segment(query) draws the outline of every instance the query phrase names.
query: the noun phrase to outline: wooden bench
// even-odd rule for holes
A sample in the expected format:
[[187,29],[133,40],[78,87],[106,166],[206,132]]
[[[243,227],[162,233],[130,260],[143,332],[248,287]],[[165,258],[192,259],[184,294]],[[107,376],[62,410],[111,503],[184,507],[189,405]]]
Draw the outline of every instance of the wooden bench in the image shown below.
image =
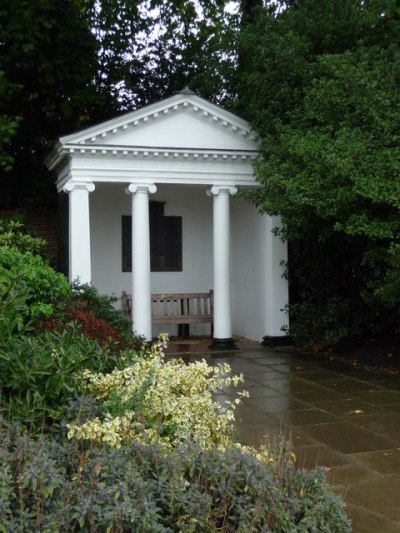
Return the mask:
[[[152,324],[167,324],[188,325],[198,323],[211,323],[211,335],[213,326],[213,290],[206,293],[186,293],[164,294],[151,294]],[[132,297],[123,290],[122,297],[122,309],[128,316],[132,316]]]

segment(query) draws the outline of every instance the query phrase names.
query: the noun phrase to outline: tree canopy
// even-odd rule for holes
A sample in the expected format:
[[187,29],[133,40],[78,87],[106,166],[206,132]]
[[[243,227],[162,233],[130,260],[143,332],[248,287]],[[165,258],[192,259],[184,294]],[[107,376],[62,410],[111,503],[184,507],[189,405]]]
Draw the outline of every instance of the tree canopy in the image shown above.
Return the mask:
[[284,223],[282,234],[290,243],[291,258],[290,267],[294,305],[291,310],[303,337],[308,332],[313,339],[337,340],[342,337],[397,324],[400,293],[399,261],[400,257],[400,48],[400,21],[394,2],[387,0],[320,2],[316,0],[298,0],[282,12],[274,8],[259,10],[259,17],[243,35],[244,45],[254,50],[250,75],[241,81],[248,106],[248,116],[262,136],[262,158],[258,163],[257,176],[263,187],[252,197],[261,210],[273,214],[281,214]]
[[48,196],[53,189],[48,173],[43,166],[42,159],[49,140],[62,133],[79,127],[82,117],[97,97],[91,83],[95,70],[94,54],[95,42],[76,3],[68,0],[53,1],[49,0],[10,0],[1,4],[0,12],[0,158],[2,185],[2,203],[16,203],[19,199],[37,196]]
[[221,96],[224,89],[219,60],[224,47],[221,43],[228,15],[225,10],[226,0],[199,0],[193,1],[143,0],[135,2],[127,0],[92,0],[90,8],[86,5],[88,23],[96,36],[99,66],[96,77],[97,88],[118,99],[122,108],[131,109],[168,96],[190,84],[205,97],[214,100]]

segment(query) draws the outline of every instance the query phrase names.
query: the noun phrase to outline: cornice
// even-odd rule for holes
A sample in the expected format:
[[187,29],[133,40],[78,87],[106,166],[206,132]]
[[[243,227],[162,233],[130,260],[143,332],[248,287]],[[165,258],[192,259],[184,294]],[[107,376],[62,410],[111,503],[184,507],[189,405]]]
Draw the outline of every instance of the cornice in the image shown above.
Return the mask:
[[58,156],[66,155],[98,157],[104,156],[109,157],[124,158],[129,157],[145,159],[149,158],[163,160],[183,160],[188,159],[209,160],[253,160],[257,158],[258,152],[254,150],[234,150],[214,149],[192,148],[158,147],[113,145],[96,145],[66,144],[62,149]]

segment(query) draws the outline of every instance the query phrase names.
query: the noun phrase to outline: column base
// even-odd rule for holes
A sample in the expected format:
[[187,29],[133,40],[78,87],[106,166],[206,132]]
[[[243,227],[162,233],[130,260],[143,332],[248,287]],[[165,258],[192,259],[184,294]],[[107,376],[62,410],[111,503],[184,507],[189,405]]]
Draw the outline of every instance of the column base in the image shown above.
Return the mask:
[[293,341],[291,337],[287,335],[281,336],[273,336],[265,335],[261,344],[266,347],[271,348],[292,345]]
[[240,349],[235,345],[233,338],[214,338],[213,337],[212,342],[209,346],[210,349],[215,350],[223,350],[227,351],[236,350]]

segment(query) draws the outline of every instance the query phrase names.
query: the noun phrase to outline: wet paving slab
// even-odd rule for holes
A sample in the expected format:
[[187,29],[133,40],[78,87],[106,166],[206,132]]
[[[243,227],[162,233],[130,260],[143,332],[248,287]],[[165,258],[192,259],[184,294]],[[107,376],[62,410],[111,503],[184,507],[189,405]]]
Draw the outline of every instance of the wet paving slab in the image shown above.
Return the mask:
[[[337,362],[308,355],[303,356],[283,349],[267,350],[257,345],[249,345],[234,353],[201,354],[192,349],[187,356],[190,360],[206,359],[210,364],[229,363],[234,373],[243,373],[245,382],[238,390],[246,389],[250,394],[237,409],[238,429],[238,438],[242,443],[257,446],[267,437],[283,437],[292,442],[297,465],[302,468],[312,468],[322,466],[334,491],[342,496],[346,503],[348,514],[353,522],[353,531],[357,533],[383,533],[400,532],[400,378],[342,365]],[[230,387],[215,397],[222,403],[235,397],[237,389]]]

